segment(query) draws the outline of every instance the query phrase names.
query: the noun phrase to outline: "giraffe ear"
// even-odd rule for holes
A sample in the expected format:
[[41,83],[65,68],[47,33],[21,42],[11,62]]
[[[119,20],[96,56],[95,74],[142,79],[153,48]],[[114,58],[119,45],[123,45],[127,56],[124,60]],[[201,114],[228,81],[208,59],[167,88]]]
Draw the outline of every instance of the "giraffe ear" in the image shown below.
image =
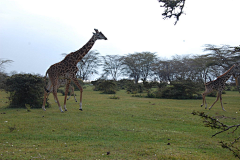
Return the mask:
[[94,35],[95,35],[94,31],[93,34]]

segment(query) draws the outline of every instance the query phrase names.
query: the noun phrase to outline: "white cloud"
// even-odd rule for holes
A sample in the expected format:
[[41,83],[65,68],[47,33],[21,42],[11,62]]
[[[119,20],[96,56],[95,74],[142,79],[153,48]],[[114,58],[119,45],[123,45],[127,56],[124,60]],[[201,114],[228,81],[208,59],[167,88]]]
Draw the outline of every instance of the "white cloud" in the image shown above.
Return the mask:
[[111,54],[125,54],[144,51],[157,52],[160,57],[171,57],[171,55],[180,54],[201,53],[203,45],[209,43],[217,45],[222,44],[239,45],[239,32],[240,24],[237,22],[239,13],[238,9],[240,1],[236,0],[230,0],[227,2],[223,0],[197,0],[187,1],[185,10],[186,14],[181,16],[179,21],[175,27],[173,24],[175,19],[167,20],[163,20],[161,14],[163,10],[157,1],[135,0],[124,0],[120,1],[104,0],[76,1],[72,0],[66,1],[60,0],[33,0],[26,0],[16,1],[0,0],[0,28],[0,37],[1,57],[14,60],[14,62],[7,70],[7,72],[14,70],[25,72],[33,72],[43,74],[50,65],[61,60],[60,53],[68,53],[78,49],[84,45],[92,35],[93,29],[96,28],[103,32],[108,39],[107,41],[97,41],[93,48],[99,51],[102,55]]

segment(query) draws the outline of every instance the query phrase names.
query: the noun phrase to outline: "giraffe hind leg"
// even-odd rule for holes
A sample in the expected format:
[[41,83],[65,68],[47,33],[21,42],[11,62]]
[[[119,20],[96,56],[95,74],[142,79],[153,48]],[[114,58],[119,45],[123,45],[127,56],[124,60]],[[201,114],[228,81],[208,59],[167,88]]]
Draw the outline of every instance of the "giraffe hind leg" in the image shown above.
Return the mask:
[[56,100],[59,107],[59,110],[63,113],[65,111],[63,111],[58,99],[57,94],[57,86],[54,86],[53,84],[53,93],[54,97]]
[[45,112],[46,110],[45,106],[47,98],[51,92],[52,86],[51,80],[50,82],[49,80],[47,87],[44,87],[44,95],[42,108]]

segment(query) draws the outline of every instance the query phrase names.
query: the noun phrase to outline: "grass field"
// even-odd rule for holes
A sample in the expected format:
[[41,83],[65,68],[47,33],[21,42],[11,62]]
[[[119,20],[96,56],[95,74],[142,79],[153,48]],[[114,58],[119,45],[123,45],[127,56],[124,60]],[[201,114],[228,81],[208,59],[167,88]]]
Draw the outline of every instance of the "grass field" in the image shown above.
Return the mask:
[[[6,108],[7,104],[7,94],[1,90],[0,95],[0,159],[205,159],[214,159],[218,160],[235,159],[231,152],[221,147],[219,143],[220,139],[231,140],[234,136],[231,134],[224,134],[211,138],[211,136],[218,131],[203,126],[202,119],[191,114],[193,110],[198,111],[204,111],[208,114],[215,117],[219,117],[219,120],[227,124],[238,124],[240,119],[240,94],[237,92],[228,92],[222,96],[226,113],[221,108],[219,101],[210,111],[200,107],[202,100],[186,100],[156,99],[132,97],[124,91],[118,91],[116,95],[121,99],[109,99],[113,95],[100,94],[100,92],[92,91],[92,87],[87,87],[83,93],[83,111],[78,110],[79,104],[74,101],[73,96],[67,103],[68,112],[60,113],[51,93],[50,100],[52,107],[44,111],[41,109],[31,109],[30,112],[25,109],[12,109]],[[215,99],[214,97],[207,97],[208,104],[212,104]],[[59,95],[60,103],[63,104],[63,96]],[[76,92],[78,99],[80,92]],[[240,133],[238,130],[236,134]]]

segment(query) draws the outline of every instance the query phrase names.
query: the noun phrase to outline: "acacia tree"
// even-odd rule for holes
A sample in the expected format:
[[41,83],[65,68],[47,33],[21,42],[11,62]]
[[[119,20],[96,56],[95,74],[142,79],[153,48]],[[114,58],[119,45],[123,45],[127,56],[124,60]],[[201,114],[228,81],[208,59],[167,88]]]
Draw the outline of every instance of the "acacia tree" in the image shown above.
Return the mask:
[[129,54],[128,55],[124,57],[123,64],[123,71],[125,74],[126,75],[130,77],[130,78],[134,78],[135,83],[139,83],[138,82],[141,77],[145,82],[149,75],[152,75],[152,65],[156,57],[155,53],[147,52],[143,52],[139,53]]
[[100,53],[95,50],[90,50],[92,51],[89,51],[77,65],[77,66],[79,70],[77,73],[77,78],[79,78],[83,80],[87,80],[90,76],[94,74],[98,74],[98,70],[97,70],[101,64],[101,59],[99,57]]
[[171,81],[171,78],[170,78],[173,73],[170,61],[168,60],[163,60],[159,58],[158,58],[154,64],[153,65],[152,70],[156,76],[157,76],[160,81],[165,82]]
[[[222,74],[227,70],[234,64],[236,63],[240,63],[240,52],[239,47],[232,47],[228,45],[223,45],[219,46],[208,44],[206,44],[204,50],[206,52],[208,52],[204,58],[209,60],[209,64],[208,62],[207,65],[209,69],[209,76],[213,77],[217,77]],[[240,70],[238,70],[236,74],[240,73]]]
[[153,74],[152,69],[153,65],[156,60],[156,55],[155,53],[147,52],[142,52],[140,53],[139,54],[140,58],[141,56],[141,76],[144,82],[145,81],[146,81],[148,77],[148,76],[152,76]]
[[106,76],[110,75],[114,81],[117,81],[117,79],[121,74],[121,70],[123,63],[122,65],[123,60],[123,56],[115,55],[107,55],[102,57],[103,59],[103,69],[104,73],[103,73],[102,77],[106,77]]

